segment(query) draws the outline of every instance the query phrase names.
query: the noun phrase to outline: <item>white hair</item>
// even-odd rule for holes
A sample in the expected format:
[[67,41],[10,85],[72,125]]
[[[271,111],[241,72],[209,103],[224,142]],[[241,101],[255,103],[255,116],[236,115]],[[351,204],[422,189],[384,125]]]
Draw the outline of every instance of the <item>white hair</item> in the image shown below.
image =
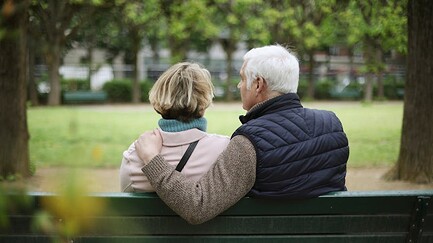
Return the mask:
[[243,68],[244,75],[246,76],[247,85],[247,89],[251,88],[252,83],[257,77],[261,77],[266,80],[268,87],[270,91],[276,91],[284,94],[287,93],[296,93],[297,91],[299,80],[299,62],[295,55],[285,48],[280,45],[271,45],[252,49],[245,54],[243,58],[245,64]]

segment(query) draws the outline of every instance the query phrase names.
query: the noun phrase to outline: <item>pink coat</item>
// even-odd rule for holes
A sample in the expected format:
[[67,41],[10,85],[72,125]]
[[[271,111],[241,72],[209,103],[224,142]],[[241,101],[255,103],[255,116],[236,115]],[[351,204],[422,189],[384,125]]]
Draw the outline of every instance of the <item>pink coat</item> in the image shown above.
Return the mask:
[[[229,137],[204,132],[197,129],[192,129],[180,132],[164,132],[160,130],[162,136],[163,144],[161,154],[169,164],[176,166],[190,144],[196,140],[200,140],[181,173],[196,181],[209,170],[219,156],[227,146],[230,140]],[[147,178],[141,170],[144,165],[138,157],[133,142],[125,153],[124,151],[122,162],[120,169],[120,183],[122,192],[149,192],[154,191]]]

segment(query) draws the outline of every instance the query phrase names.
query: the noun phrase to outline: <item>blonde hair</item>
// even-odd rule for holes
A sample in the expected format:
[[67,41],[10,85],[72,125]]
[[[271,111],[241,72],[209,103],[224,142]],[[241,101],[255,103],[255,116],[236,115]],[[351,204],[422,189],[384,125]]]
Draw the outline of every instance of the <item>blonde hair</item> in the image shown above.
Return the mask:
[[155,110],[165,119],[174,119],[187,122],[193,119],[203,117],[205,109],[209,107],[214,96],[214,87],[211,80],[211,76],[208,70],[195,63],[183,62],[174,65],[164,72],[155,83],[149,93],[149,99]]

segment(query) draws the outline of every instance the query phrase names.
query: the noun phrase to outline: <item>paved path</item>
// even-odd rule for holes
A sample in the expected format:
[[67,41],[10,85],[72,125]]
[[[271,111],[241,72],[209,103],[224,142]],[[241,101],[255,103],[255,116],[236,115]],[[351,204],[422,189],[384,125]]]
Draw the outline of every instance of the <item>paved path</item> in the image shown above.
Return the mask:
[[[61,168],[39,168],[34,177],[33,177],[27,181],[27,186],[30,191],[54,191],[60,186],[65,184],[71,176],[75,177],[75,181],[79,181],[81,185],[85,185],[89,192],[119,192],[119,183],[118,168],[104,168],[82,169]],[[346,185],[350,191],[392,190],[414,190],[433,189],[433,183],[425,185],[409,183],[400,181],[389,182],[385,181],[380,177],[389,170],[389,167],[375,167],[373,168],[349,168],[346,179],[347,181]]]

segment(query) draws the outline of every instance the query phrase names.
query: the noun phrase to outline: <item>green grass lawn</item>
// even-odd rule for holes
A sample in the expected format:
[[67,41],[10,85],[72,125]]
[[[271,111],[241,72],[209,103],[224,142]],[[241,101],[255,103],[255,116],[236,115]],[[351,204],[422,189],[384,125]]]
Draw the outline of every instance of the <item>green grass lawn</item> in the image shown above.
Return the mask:
[[[30,157],[32,162],[36,167],[57,166],[103,167],[118,167],[122,158],[122,153],[142,132],[155,128],[160,117],[153,110],[150,106],[65,106],[61,107],[37,107],[28,109],[28,120],[30,136]],[[358,102],[306,102],[304,107],[332,110],[340,117],[349,139],[350,147],[349,166],[366,166],[389,165],[393,164],[397,157],[399,147],[403,104],[399,102],[374,103],[370,105],[363,105]],[[229,135],[239,126],[238,116],[245,113],[239,104],[225,106],[218,104],[208,109],[205,116],[208,120],[208,132]]]
[[365,105],[357,102],[351,103],[312,103],[310,107],[308,103],[304,106],[309,107],[334,111],[341,120],[345,131],[349,140],[350,151],[349,166],[374,166],[391,165],[395,163],[398,156],[403,113],[403,102],[392,102],[374,103],[369,105]]

